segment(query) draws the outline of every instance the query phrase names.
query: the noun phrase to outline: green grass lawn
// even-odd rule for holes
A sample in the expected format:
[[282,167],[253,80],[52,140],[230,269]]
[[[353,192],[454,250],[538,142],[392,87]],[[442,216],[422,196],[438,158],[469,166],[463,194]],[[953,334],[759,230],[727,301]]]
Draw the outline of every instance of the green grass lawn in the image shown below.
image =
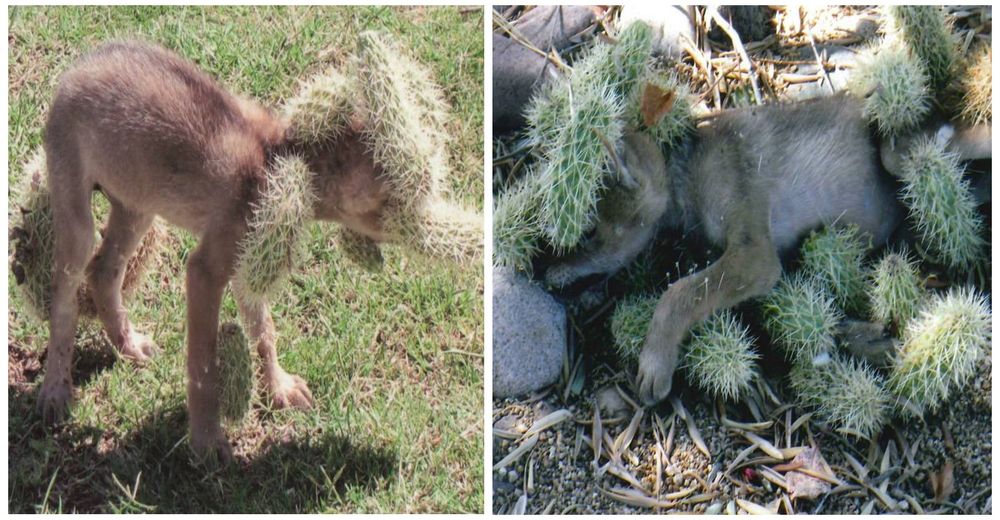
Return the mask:
[[[478,512],[483,510],[483,269],[455,266],[384,246],[385,268],[371,273],[343,258],[331,244],[335,225],[313,224],[310,229],[310,261],[301,266],[274,305],[280,361],[288,371],[305,377],[318,405],[311,411],[272,411],[257,403],[244,425],[228,427],[238,462],[214,471],[192,464],[186,436],[184,350],[185,344],[184,262],[196,239],[176,228],[158,266],[128,306],[135,328],[153,336],[163,350],[151,365],[140,369],[117,360],[95,324],[81,324],[75,356],[76,403],[70,422],[46,431],[34,409],[48,326],[31,321],[8,273],[9,287],[9,511],[165,512]],[[199,64],[232,91],[275,107],[295,92],[298,83],[350,51],[358,31],[377,28],[392,34],[434,73],[453,109],[450,189],[463,204],[483,210],[483,10],[458,8],[167,8],[9,8],[9,184],[16,186],[22,164],[40,143],[45,113],[60,73],[77,57],[108,38],[136,36],[165,45]],[[227,293],[222,321],[238,321],[235,304]]]

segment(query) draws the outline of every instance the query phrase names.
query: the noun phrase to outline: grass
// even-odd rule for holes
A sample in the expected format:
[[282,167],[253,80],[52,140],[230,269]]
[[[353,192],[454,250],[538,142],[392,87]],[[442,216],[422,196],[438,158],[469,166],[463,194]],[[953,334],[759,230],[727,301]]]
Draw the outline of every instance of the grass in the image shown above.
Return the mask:
[[[70,421],[46,432],[34,410],[48,328],[29,319],[9,273],[9,430],[9,512],[480,512],[483,507],[483,282],[481,269],[445,265],[386,247],[384,270],[372,273],[348,261],[332,245],[336,226],[315,224],[309,228],[309,256],[274,302],[281,365],[308,380],[318,406],[310,411],[272,411],[256,402],[247,421],[229,431],[239,462],[215,471],[192,465],[186,441],[183,264],[196,239],[174,228],[161,265],[128,305],[135,328],[153,336],[163,350],[149,366],[139,369],[117,360],[94,324],[79,328],[73,378],[78,393]],[[358,31],[376,27],[394,35],[432,70],[453,108],[449,154],[455,169],[448,186],[462,203],[482,210],[483,11],[452,8],[239,8],[116,7],[58,8],[14,7],[9,9],[9,183],[16,183],[21,165],[40,143],[44,116],[59,74],[79,55],[112,37],[139,36],[162,44],[195,61],[231,90],[274,107],[294,93],[298,84],[348,52]],[[237,321],[235,302],[227,293],[222,321]]]

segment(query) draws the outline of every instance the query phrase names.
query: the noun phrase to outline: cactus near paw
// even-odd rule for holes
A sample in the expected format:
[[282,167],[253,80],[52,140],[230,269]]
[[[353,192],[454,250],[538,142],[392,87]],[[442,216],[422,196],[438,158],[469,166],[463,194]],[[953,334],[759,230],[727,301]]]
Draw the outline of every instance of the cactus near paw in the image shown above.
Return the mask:
[[864,115],[876,125],[883,136],[891,137],[915,128],[930,111],[930,102],[927,86],[927,76],[920,63],[899,43],[883,41],[881,45],[866,49],[859,57],[858,66],[852,75],[848,84],[849,91],[857,97],[864,99]]
[[762,301],[765,328],[775,343],[783,350],[786,358],[798,363],[809,362],[820,354],[832,352],[835,346],[834,331],[843,316],[834,303],[834,298],[820,284],[798,272],[797,274],[783,277],[778,284]]
[[963,178],[963,169],[956,155],[946,152],[943,144],[931,139],[924,139],[914,144],[903,162],[903,187],[901,193],[902,200],[909,209],[909,219],[918,233],[922,244],[932,260],[940,262],[955,272],[967,272],[986,256],[985,242],[981,236],[983,221],[979,214],[967,180]]
[[653,295],[635,295],[626,298],[618,304],[610,320],[610,328],[619,358],[629,364],[634,365],[637,361],[645,340],[648,329],[659,298]]
[[901,409],[907,413],[933,411],[945,403],[953,392],[963,387],[976,370],[977,364],[983,357],[990,355],[991,326],[991,312],[987,298],[970,289],[952,288],[947,293],[936,295],[905,328],[902,338],[903,342],[897,353],[889,374],[888,385],[892,392],[906,400],[914,406]]
[[929,84],[935,92],[941,92],[949,83],[954,73],[957,57],[956,43],[951,27],[946,18],[942,7],[925,5],[918,6],[896,5],[888,7],[888,31],[893,37],[897,38],[910,50],[923,66],[928,75]]
[[816,416],[823,422],[835,428],[842,428],[856,432],[868,438],[880,432],[887,421],[892,399],[883,386],[882,378],[864,362],[837,353],[817,363],[807,361],[796,363],[790,374],[790,386],[803,404],[815,407]]
[[266,170],[265,182],[258,199],[253,203],[247,231],[239,245],[239,253],[236,264],[235,280],[250,302],[266,301],[290,275],[292,269],[305,256],[305,225],[311,216],[315,197],[311,188],[311,174],[305,162],[297,156],[278,156],[271,167]]
[[869,245],[856,226],[847,226],[829,227],[811,233],[801,246],[803,271],[825,288],[834,296],[835,302],[840,308],[850,313],[860,314],[867,309],[867,299],[865,293],[865,282],[866,274],[863,262],[865,253]]
[[923,296],[922,282],[915,262],[911,260],[908,251],[904,249],[898,252],[888,252],[878,261],[871,274],[871,282],[868,287],[868,294],[870,302],[871,318],[875,321],[902,331],[916,312]]
[[239,424],[247,415],[255,390],[255,371],[248,341],[241,327],[234,323],[224,323],[218,331],[217,350],[219,365],[219,394],[220,414],[222,418],[231,424]]
[[710,317],[693,328],[684,354],[683,367],[691,383],[715,396],[734,401],[740,400],[750,388],[751,383],[757,375],[756,361],[759,357],[754,348],[754,339],[746,328],[731,311],[725,310]]

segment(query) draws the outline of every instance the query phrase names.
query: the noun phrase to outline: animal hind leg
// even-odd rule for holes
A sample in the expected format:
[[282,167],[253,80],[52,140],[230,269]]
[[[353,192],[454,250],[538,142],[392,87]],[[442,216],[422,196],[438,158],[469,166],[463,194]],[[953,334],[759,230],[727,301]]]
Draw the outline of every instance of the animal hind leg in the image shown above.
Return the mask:
[[67,416],[72,398],[72,356],[78,319],[77,291],[83,281],[85,268],[93,252],[94,240],[94,227],[91,205],[91,187],[62,160],[53,160],[53,154],[48,154],[48,165],[51,190],[51,201],[53,214],[54,248],[49,324],[50,330],[44,379],[38,395],[38,408],[46,423],[59,422]]
[[88,281],[96,309],[106,332],[112,343],[122,357],[139,364],[148,360],[157,350],[155,343],[146,336],[135,331],[128,319],[127,312],[123,305],[121,290],[129,261],[153,221],[153,216],[135,212],[126,208],[119,202],[110,197],[111,212],[104,238],[98,251],[91,261],[87,269]]

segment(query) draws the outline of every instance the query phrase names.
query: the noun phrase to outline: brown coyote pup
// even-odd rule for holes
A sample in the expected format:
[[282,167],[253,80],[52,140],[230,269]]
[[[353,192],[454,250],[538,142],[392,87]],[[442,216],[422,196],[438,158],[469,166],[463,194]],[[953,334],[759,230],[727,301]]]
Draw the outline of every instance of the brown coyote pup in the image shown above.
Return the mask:
[[[63,75],[50,109],[44,138],[55,234],[49,345],[45,376],[38,397],[40,410],[47,423],[64,419],[72,398],[71,359],[78,316],[76,289],[86,279],[100,319],[112,343],[123,357],[142,363],[158,349],[151,340],[133,328],[122,305],[120,291],[127,262],[156,216],[196,234],[199,239],[186,264],[188,407],[192,446],[197,454],[231,459],[231,448],[219,423],[217,344],[220,302],[233,273],[241,239],[247,231],[252,206],[265,186],[265,172],[278,157],[293,154],[302,157],[309,168],[311,188],[316,197],[312,210],[314,218],[339,222],[353,231],[376,240],[385,239],[381,224],[389,189],[362,138],[365,123],[353,118],[337,136],[313,145],[296,141],[286,121],[253,102],[234,97],[193,64],[161,48],[139,42],[116,42],[105,44],[80,60]],[[314,401],[304,379],[286,372],[277,361],[274,328],[268,307],[234,289],[239,308],[263,362],[263,383],[276,407],[310,407]],[[94,255],[94,222],[90,203],[93,190],[100,190],[110,202],[111,210],[106,235]]]

